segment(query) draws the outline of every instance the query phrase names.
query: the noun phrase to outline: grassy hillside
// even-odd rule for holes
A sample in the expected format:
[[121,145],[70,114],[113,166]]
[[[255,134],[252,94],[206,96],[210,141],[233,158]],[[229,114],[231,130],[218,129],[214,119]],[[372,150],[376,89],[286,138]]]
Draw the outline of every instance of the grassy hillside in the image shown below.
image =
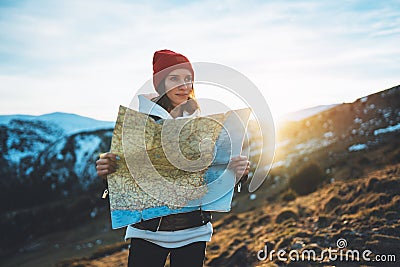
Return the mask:
[[[284,265],[295,266],[296,261],[290,261],[288,253],[295,257],[296,252],[300,255],[306,251],[315,251],[317,260],[303,260],[301,266],[310,266],[314,265],[325,266],[358,266],[362,264],[368,266],[397,266],[394,262],[378,263],[372,261],[378,254],[382,259],[385,255],[387,260],[400,260],[400,188],[400,163],[373,171],[359,178],[331,183],[308,195],[299,197],[291,201],[276,200],[272,202],[267,200],[263,200],[263,205],[247,212],[232,214],[214,222],[215,231],[212,240],[207,246],[206,266],[279,266]],[[126,266],[127,252],[126,248],[120,243],[113,246],[105,247],[97,251],[87,258],[72,259],[59,264],[58,266]],[[265,250],[267,245],[268,256],[265,260],[261,260],[265,254],[257,253],[261,250]],[[368,254],[369,262],[362,258],[362,253],[367,250],[371,250]],[[287,254],[278,259],[277,250],[284,250]],[[361,253],[358,262],[353,250],[357,250]],[[321,251],[332,248],[331,256]],[[340,261],[340,255],[347,255],[347,261]],[[337,259],[332,261],[336,254]],[[273,249],[275,253],[270,254]]]

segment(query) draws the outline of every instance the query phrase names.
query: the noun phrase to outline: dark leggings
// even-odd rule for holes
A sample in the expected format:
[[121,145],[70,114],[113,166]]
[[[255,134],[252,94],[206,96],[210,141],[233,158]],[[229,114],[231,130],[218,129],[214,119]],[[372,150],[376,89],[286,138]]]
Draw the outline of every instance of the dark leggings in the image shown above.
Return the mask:
[[203,265],[205,254],[206,242],[195,242],[179,248],[165,248],[143,239],[133,238],[131,240],[131,244],[129,252],[128,267],[164,267],[166,259],[170,252],[170,267],[202,267]]

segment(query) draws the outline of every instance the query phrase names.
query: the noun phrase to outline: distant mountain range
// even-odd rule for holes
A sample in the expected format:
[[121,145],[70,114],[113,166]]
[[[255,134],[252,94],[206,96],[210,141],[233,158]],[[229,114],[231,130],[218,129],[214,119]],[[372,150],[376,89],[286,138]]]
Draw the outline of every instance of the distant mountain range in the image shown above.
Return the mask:
[[[77,115],[57,112],[40,116],[18,115],[0,116],[0,186],[2,190],[0,197],[0,224],[5,231],[0,231],[0,235],[6,235],[19,242],[17,236],[22,240],[36,231],[29,223],[32,216],[41,221],[33,207],[49,205],[55,202],[70,203],[71,199],[94,193],[99,195],[102,188],[102,184],[96,174],[95,163],[100,152],[109,151],[114,122],[105,122]],[[315,160],[321,164],[329,175],[354,176],[359,170],[348,160],[354,160],[357,153],[361,154],[365,151],[384,147],[384,152],[376,153],[366,159],[360,157],[359,162],[372,162],[384,157],[394,162],[398,161],[398,156],[390,149],[400,133],[400,85],[359,99],[352,103],[314,107],[292,114],[292,119],[279,129],[281,138],[277,140],[277,148],[283,152],[276,155],[273,168],[296,169],[307,161]],[[258,140],[250,140],[250,151],[261,151]],[[274,181],[282,180],[283,175],[274,177]],[[23,222],[17,223],[13,222],[18,218],[23,218]],[[19,211],[24,212],[24,217],[19,217]],[[24,230],[20,229],[21,224],[26,224]],[[330,159],[323,163],[322,158]],[[250,157],[257,158],[253,152]],[[43,214],[46,214],[46,209],[42,208]],[[7,246],[10,242],[2,242]],[[343,166],[347,166],[345,172]]]
[[299,121],[312,116],[319,113],[332,108],[338,105],[339,104],[333,104],[329,105],[320,105],[313,107],[308,108],[292,112],[285,114],[281,119],[285,121]]
[[[0,148],[0,174],[5,176],[12,180],[24,181],[32,179],[36,181],[48,180],[50,188],[59,188],[61,184],[66,184],[66,180],[76,177],[81,180],[79,184],[87,189],[96,174],[92,166],[87,168],[83,167],[88,161],[90,157],[97,157],[99,152],[107,151],[110,143],[114,122],[103,121],[68,113],[56,112],[39,116],[23,115],[0,115],[0,135],[1,139]],[[396,130],[397,125],[393,125],[399,116],[395,108],[396,100],[392,95],[398,95],[399,86],[368,96],[364,96],[353,103],[343,104],[322,105],[290,113],[285,116],[286,126],[282,127],[281,132],[287,132],[288,137],[293,134],[294,126],[316,116],[325,117],[321,114],[333,114],[320,125],[307,126],[308,130],[314,127],[313,134],[321,132],[322,139],[316,137],[311,139],[305,136],[297,142],[305,143],[316,142],[322,145],[330,144],[345,136],[350,140],[358,133],[362,134],[378,127],[383,131],[387,127],[393,127],[386,130]],[[354,144],[351,150],[359,150],[365,148],[368,144]],[[253,142],[251,145],[252,155],[257,151],[258,142]],[[287,144],[278,140],[278,147],[286,146]],[[69,189],[65,188],[63,194],[68,195]],[[290,143],[296,143],[295,139],[292,135]],[[371,125],[367,126],[366,120],[371,120]],[[356,117],[352,121],[348,121],[349,117]],[[348,134],[345,127],[352,129]],[[332,122],[337,115],[338,122]],[[1,183],[10,184],[6,180]],[[317,146],[311,144],[314,150]],[[287,158],[284,164],[288,164]],[[349,106],[353,110],[348,110]],[[337,124],[334,128],[333,123]],[[348,114],[343,117],[344,113]]]
[[58,126],[63,130],[65,134],[71,134],[79,132],[86,131],[102,129],[109,129],[114,127],[115,122],[102,121],[70,113],[54,112],[55,113],[46,114],[38,116],[28,115],[0,115],[0,124],[7,125],[13,120],[26,121],[39,121],[48,122],[54,124]]
[[[102,130],[112,130],[116,122],[102,121],[70,113],[56,112],[37,116],[31,115],[0,115],[0,136],[4,137],[3,143],[0,147],[2,153],[1,157],[9,163],[4,167],[13,169],[16,176],[27,176],[32,172],[33,167],[29,166],[38,155],[50,147],[54,146],[53,142],[65,142],[65,138],[71,138],[72,135],[85,132],[90,132]],[[328,105],[324,106],[319,106],[302,110],[288,114],[284,117],[288,120],[295,121],[303,119],[333,107],[337,105]]]
[[[45,114],[37,116],[33,115],[25,115],[21,114],[9,115],[0,115],[0,125],[8,125],[12,121],[18,120],[19,121],[36,121],[47,122],[56,125],[62,129],[65,134],[71,134],[79,132],[103,129],[109,129],[114,127],[115,122],[105,121],[98,120],[71,113],[55,112],[53,113]],[[329,109],[338,105],[339,104],[332,104],[330,105],[321,105],[300,110],[288,113],[283,116],[282,119],[292,121],[298,121],[314,115],[323,111]]]
[[109,149],[114,122],[101,121],[73,114],[56,112],[39,116],[21,115],[6,115],[0,116],[0,175],[4,179],[0,179],[0,185],[7,193],[0,195],[1,203],[0,208],[7,210],[38,204],[60,196],[68,197],[72,194],[78,194],[89,189],[94,184],[97,177],[94,163],[100,152],[108,151]]

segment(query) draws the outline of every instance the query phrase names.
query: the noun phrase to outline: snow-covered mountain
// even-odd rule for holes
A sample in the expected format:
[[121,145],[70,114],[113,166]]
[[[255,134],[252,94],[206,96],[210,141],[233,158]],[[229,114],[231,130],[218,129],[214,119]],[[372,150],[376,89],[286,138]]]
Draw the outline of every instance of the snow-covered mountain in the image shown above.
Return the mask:
[[330,105],[320,105],[313,107],[308,108],[300,110],[286,114],[281,118],[281,120],[288,121],[299,121],[305,119],[314,115],[320,113],[324,111],[332,108],[338,105],[339,104],[332,104]]
[[27,239],[59,229],[71,228],[78,224],[95,217],[99,209],[106,207],[105,202],[100,199],[103,183],[96,173],[95,162],[98,158],[99,152],[109,151],[112,133],[112,128],[96,130],[87,130],[72,134],[67,134],[64,129],[49,121],[34,120],[30,119],[26,120],[20,119],[11,119],[7,125],[0,125],[0,132],[1,139],[0,148],[0,187],[3,191],[0,195],[0,224],[1,228],[0,235],[4,245],[0,247],[0,255],[9,249],[17,247]]
[[71,134],[83,131],[88,131],[93,130],[114,128],[115,122],[104,121],[96,120],[91,118],[69,113],[55,112],[38,116],[26,115],[0,115],[0,125],[5,125],[9,124],[12,120],[29,121],[37,121],[48,122],[55,125],[59,126],[63,130],[65,134]]
[[[39,116],[21,115],[6,115],[0,116],[0,134],[2,142],[0,146],[1,157],[4,159],[8,166],[16,166],[18,175],[25,175],[19,172],[22,169],[30,169],[26,166],[33,163],[31,158],[35,158],[51,144],[59,139],[76,133],[88,131],[93,131],[101,129],[113,129],[115,122],[100,121],[74,114],[56,112]],[[29,170],[24,174],[29,174]]]
[[96,130],[94,131],[88,131],[66,136],[48,146],[36,159],[34,166],[29,174],[32,179],[37,179],[38,177],[50,185],[49,189],[59,192],[66,196],[72,193],[77,193],[88,190],[94,181],[98,182],[95,166],[95,162],[101,152],[108,151],[112,135],[112,130]]
[[[0,185],[7,192],[1,195],[0,199],[15,199],[7,208],[22,206],[24,201],[32,204],[47,197],[38,197],[33,194],[48,195],[59,194],[66,196],[72,193],[77,193],[88,190],[93,181],[97,177],[94,162],[100,152],[108,151],[111,139],[114,122],[99,121],[73,114],[59,113],[53,113],[40,116],[14,115],[0,116],[0,177]],[[14,194],[16,192],[25,192],[22,198]],[[29,202],[25,201],[30,195],[33,200]]]
[[[352,161],[361,156],[360,163],[371,162],[377,163],[382,159],[395,162],[400,158],[395,152],[400,139],[400,85],[392,88],[367,96],[358,99],[352,103],[346,103],[335,106],[298,121],[288,121],[280,126],[277,142],[277,151],[272,168],[281,167],[289,169],[296,169],[309,161],[318,162],[331,176],[334,169],[343,170],[345,165],[350,172],[363,171],[358,162]],[[328,162],[322,162],[321,158],[329,158]],[[380,150],[385,150],[385,155],[381,154]],[[354,176],[354,172],[346,175]],[[380,151],[374,153],[370,151]]]

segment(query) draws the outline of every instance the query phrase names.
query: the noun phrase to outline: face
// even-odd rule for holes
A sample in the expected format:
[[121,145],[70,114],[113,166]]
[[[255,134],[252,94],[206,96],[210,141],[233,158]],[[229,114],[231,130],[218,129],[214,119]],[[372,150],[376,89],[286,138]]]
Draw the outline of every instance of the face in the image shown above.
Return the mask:
[[191,72],[187,69],[177,69],[172,71],[166,76],[165,81],[166,96],[169,98],[174,108],[175,107],[187,101],[192,90],[192,76]]

